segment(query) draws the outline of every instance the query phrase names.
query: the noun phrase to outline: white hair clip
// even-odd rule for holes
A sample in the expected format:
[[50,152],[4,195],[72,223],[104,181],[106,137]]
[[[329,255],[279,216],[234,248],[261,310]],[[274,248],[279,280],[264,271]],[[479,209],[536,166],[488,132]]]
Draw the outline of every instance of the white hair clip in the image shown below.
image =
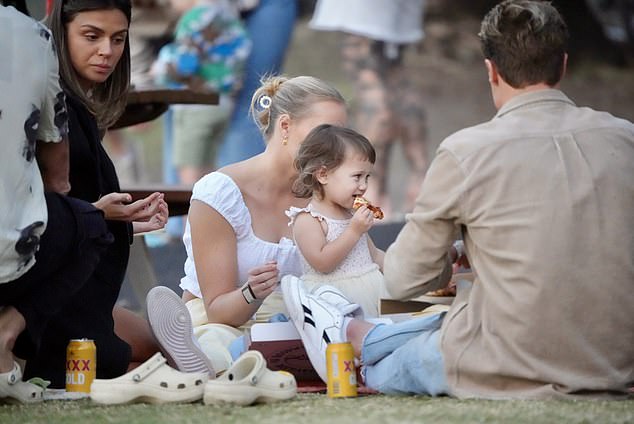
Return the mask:
[[266,95],[262,95],[259,99],[258,102],[259,106],[263,109],[267,109],[271,106],[272,100],[270,96]]

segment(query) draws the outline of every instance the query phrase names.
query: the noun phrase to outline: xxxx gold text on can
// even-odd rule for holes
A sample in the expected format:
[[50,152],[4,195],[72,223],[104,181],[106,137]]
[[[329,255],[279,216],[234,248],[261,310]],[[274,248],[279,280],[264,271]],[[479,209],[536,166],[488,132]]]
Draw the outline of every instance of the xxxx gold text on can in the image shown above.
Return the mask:
[[66,368],[66,392],[81,392],[90,393],[90,387],[96,375],[96,346],[92,339],[74,339],[69,342],[67,349]]
[[334,343],[328,344],[326,351],[327,381],[327,393],[328,397],[352,397],[357,396],[357,379],[355,366],[353,349],[351,343]]

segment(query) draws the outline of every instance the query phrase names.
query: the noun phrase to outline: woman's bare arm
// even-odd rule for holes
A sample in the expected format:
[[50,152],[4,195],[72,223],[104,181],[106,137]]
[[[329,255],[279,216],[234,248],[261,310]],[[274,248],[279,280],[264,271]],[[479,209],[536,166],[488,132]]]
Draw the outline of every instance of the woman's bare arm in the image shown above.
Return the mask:
[[[190,224],[192,239],[192,248],[196,270],[209,322],[220,323],[236,327],[241,326],[251,318],[259,306],[261,302],[247,303],[239,286],[247,282],[238,281],[238,273],[237,242],[234,230],[221,214],[205,203],[193,199],[189,212],[188,219]],[[249,277],[249,281],[259,299],[262,299],[272,292],[278,279],[277,267],[275,263],[262,265],[253,271]]]

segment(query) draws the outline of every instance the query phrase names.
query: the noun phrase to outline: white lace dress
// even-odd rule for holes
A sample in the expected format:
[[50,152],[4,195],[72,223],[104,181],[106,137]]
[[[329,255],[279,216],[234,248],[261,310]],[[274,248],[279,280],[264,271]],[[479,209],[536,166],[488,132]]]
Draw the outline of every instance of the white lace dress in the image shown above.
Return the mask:
[[[361,305],[367,318],[373,318],[378,316],[378,302],[384,286],[384,278],[377,264],[372,260],[368,244],[368,236],[366,232],[360,239],[343,261],[331,273],[322,273],[313,268],[300,253],[302,265],[302,279],[310,290],[316,285],[328,284],[338,288],[352,301]],[[291,207],[286,213],[290,220],[289,226],[293,225],[296,217],[302,213],[308,213],[316,219],[326,223],[327,227],[326,241],[330,242],[339,237],[350,224],[350,219],[335,219],[327,217],[314,209],[313,205],[309,204],[306,208]]]

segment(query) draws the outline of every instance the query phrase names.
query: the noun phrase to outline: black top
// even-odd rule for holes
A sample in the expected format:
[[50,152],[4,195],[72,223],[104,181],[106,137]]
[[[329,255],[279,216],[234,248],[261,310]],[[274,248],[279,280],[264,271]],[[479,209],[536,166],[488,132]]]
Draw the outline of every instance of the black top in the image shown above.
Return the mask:
[[[67,95],[67,106],[69,117],[70,160],[70,178],[71,190],[69,195],[92,203],[97,201],[101,196],[114,192],[121,192],[114,165],[105,150],[101,142],[101,138],[95,117],[77,100]],[[123,280],[129,256],[129,246],[132,241],[132,224],[121,221],[107,221],[109,229],[115,237],[115,241],[104,255],[100,264],[95,272],[95,278],[110,283],[116,283],[120,286]]]
[[[121,221],[106,221],[109,230],[116,240],[107,248],[95,270],[81,289],[68,300],[68,304],[51,320],[42,338],[39,353],[35,358],[28,360],[24,378],[38,376],[51,381],[51,388],[64,388],[66,347],[70,339],[87,338],[94,340],[97,350],[97,378],[113,378],[126,373],[131,355],[131,347],[115,335],[112,313],[123,282],[128,261],[132,231],[132,224]],[[95,118],[79,101],[67,95],[67,106],[69,117],[70,170],[71,196],[92,202],[109,193],[121,191],[119,185],[114,166],[103,147]]]

